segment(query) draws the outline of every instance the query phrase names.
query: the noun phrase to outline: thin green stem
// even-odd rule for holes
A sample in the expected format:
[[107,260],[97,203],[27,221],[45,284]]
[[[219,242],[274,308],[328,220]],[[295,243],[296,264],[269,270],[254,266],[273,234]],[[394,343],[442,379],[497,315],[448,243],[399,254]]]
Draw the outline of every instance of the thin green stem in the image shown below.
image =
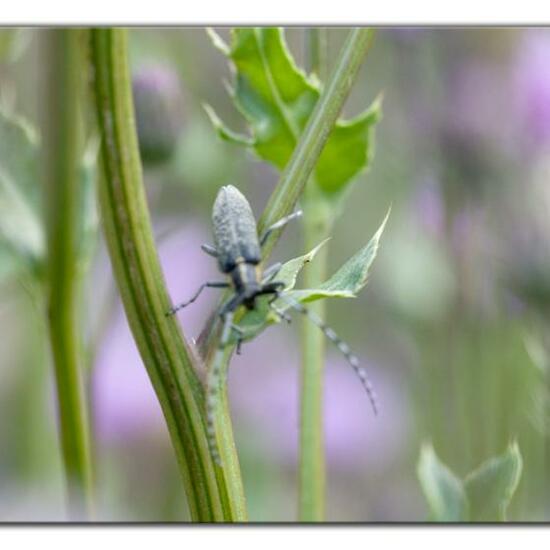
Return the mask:
[[[323,388],[325,349],[325,337],[309,320],[305,319],[302,322],[301,345],[302,358],[300,402],[300,453],[299,476],[299,516],[301,521],[322,521],[325,516],[325,499],[326,477],[323,419]],[[328,237],[332,223],[332,211],[324,207],[318,194],[315,181],[311,178],[302,199],[304,232],[304,250],[311,250],[322,240]],[[320,77],[328,72],[327,29],[312,28],[305,31],[308,33],[309,69]],[[316,259],[304,273],[304,288],[316,288],[327,279],[328,244],[319,251]],[[324,322],[326,310],[325,302],[321,300],[310,304],[309,309]]]
[[[301,344],[302,358],[300,404],[300,453],[299,476],[299,515],[301,521],[323,521],[325,513],[325,492],[326,480],[323,417],[323,387],[325,348],[325,338],[322,332],[306,318],[302,322]],[[309,205],[304,196],[303,206],[305,214],[304,219],[304,236],[305,250],[311,250],[329,234],[330,221],[315,217],[315,205]],[[304,288],[317,288],[326,279],[328,252],[328,248],[323,247],[315,259],[304,272]],[[321,300],[309,304],[309,309],[321,319],[325,319],[325,302]]]
[[[373,37],[373,30],[366,28],[355,28],[350,31],[328,83],[321,96],[279,181],[259,221],[259,232],[283,217],[291,213],[304,189],[311,173],[314,168],[332,129],[355,81],[359,69]],[[269,238],[263,250],[264,257],[269,256],[282,231],[276,231]]]
[[48,211],[48,271],[49,291],[47,300],[49,331],[55,368],[61,444],[68,489],[68,511],[74,518],[88,518],[91,512],[92,470],[91,464],[89,428],[83,380],[83,358],[78,313],[80,298],[80,276],[78,268],[78,249],[76,240],[81,187],[79,183],[80,141],[79,108],[82,68],[81,51],[79,42],[80,30],[55,30],[47,32],[47,45],[50,62],[48,66],[48,118],[45,125],[44,137]]
[[[134,117],[134,111],[127,55],[127,35],[124,29],[93,29],[91,36],[91,49],[97,117],[102,139],[102,160],[104,175],[99,186],[100,209],[112,263],[128,320],[143,361],[163,410],[182,476],[192,519],[196,521],[246,521],[246,509],[239,468],[219,468],[214,464],[207,445],[204,399],[204,390],[196,373],[204,368],[183,337],[176,319],[166,315],[170,305],[153,237],[143,184]],[[238,464],[236,456],[228,456],[222,453],[234,453],[234,445],[225,445],[221,451],[224,464]]]
[[325,27],[310,27],[305,30],[306,43],[305,41],[306,51],[306,56],[307,68],[310,73],[315,73],[323,82],[328,73],[328,29]]

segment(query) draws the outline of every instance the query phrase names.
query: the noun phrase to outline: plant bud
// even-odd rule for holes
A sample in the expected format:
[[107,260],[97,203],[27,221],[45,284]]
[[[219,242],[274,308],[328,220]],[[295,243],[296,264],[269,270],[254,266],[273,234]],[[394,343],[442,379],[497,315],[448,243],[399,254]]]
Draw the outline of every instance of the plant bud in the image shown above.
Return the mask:
[[135,72],[133,79],[133,89],[136,121],[138,134],[140,151],[143,163],[147,165],[160,164],[170,159],[173,154],[182,129],[183,121],[183,95],[179,79],[175,71],[167,66],[157,65],[147,65]]

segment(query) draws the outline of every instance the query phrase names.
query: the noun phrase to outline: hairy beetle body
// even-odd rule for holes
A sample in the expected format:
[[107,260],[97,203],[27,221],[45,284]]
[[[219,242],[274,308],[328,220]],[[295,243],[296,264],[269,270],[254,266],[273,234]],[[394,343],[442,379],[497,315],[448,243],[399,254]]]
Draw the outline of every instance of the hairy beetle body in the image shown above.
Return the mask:
[[215,247],[220,271],[229,274],[241,263],[257,265],[261,262],[261,254],[255,219],[249,204],[245,197],[233,186],[229,185],[221,188],[214,203],[212,216]]

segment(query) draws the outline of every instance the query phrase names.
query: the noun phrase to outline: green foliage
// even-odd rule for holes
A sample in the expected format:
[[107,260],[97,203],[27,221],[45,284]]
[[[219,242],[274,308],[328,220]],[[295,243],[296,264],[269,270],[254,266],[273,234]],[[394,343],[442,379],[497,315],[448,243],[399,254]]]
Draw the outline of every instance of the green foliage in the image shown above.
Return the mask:
[[13,63],[18,59],[25,49],[29,41],[29,29],[19,28],[6,28],[1,30],[0,31],[0,63]]
[[[36,277],[41,275],[46,253],[46,239],[44,222],[42,214],[42,199],[39,179],[40,155],[40,145],[37,133],[26,121],[0,111],[0,281],[5,277],[17,274],[23,268]],[[80,262],[86,263],[89,259],[96,239],[98,223],[95,201],[95,183],[97,148],[97,142],[93,139],[83,157],[80,169],[82,188],[80,209],[78,217],[78,245]]]
[[88,144],[84,153],[80,167],[81,188],[79,213],[78,217],[77,228],[79,237],[77,244],[79,252],[79,263],[82,269],[86,269],[88,263],[91,259],[97,239],[99,220],[96,201],[96,191],[95,184],[97,172],[98,145],[98,140],[93,137]]
[[281,282],[285,282],[285,291],[294,288],[299,273],[307,263],[311,262],[319,250],[327,243],[329,239],[326,239],[308,253],[299,257],[290,260],[283,265],[277,274],[276,279]]
[[513,442],[504,453],[488,460],[461,480],[441,462],[430,445],[423,445],[418,466],[418,476],[430,510],[429,520],[439,522],[457,522],[461,521],[486,522],[505,521],[507,509],[519,483],[522,470],[522,458],[517,443]]
[[522,469],[522,459],[518,445],[514,441],[503,454],[488,460],[466,477],[464,484],[470,503],[472,520],[477,521],[504,521],[507,508],[518,486]]
[[[289,301],[304,303],[331,297],[344,298],[353,298],[366,285],[369,271],[378,251],[381,236],[388,218],[389,212],[382,224],[367,245],[346,262],[338,271],[318,288],[310,289],[293,290],[299,273],[306,264],[313,260],[316,254],[328,239],[322,242],[307,254],[286,262],[274,279],[286,283],[285,291],[281,298],[274,302],[274,306],[281,311],[285,311],[291,308]],[[245,314],[239,325],[243,332],[244,340],[252,339],[269,324],[281,321],[280,317],[268,307],[269,297],[258,300],[256,309]]]
[[431,445],[423,445],[417,471],[420,482],[430,510],[430,520],[441,522],[455,522],[466,521],[468,517],[468,503],[462,482],[440,461]]
[[389,210],[381,225],[368,244],[357,253],[336,272],[331,278],[321,285],[321,288],[326,291],[344,291],[348,292],[353,296],[357,294],[366,284],[370,268],[377,254],[381,237],[390,214]]
[[45,251],[45,237],[43,225],[39,214],[38,155],[39,151],[36,134],[29,125],[19,119],[0,112],[0,242],[5,251],[5,255],[12,254],[11,262],[35,270],[43,259]]
[[[282,28],[238,28],[233,30],[231,46],[226,45],[219,36],[210,31],[214,44],[231,60],[235,69],[235,80],[230,92],[236,106],[246,120],[250,129],[250,136],[240,134],[230,129],[223,123],[210,106],[205,106],[206,111],[221,138],[239,145],[251,148],[262,159],[271,163],[280,170],[284,169],[311,114],[320,96],[322,87],[314,75],[309,76],[297,66],[286,44]],[[338,120],[327,141],[316,166],[313,179],[317,187],[326,198],[338,196],[356,176],[367,168],[372,155],[373,129],[381,114],[381,101],[377,98],[368,109],[351,121]]]

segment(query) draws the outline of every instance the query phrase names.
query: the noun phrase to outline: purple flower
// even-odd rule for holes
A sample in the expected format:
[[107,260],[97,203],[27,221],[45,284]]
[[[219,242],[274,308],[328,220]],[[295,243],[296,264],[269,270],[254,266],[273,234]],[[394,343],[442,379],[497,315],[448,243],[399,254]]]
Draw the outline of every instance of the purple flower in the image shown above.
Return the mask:
[[480,170],[486,169],[491,157],[501,155],[503,151],[507,154],[516,152],[518,139],[516,124],[513,116],[512,83],[509,74],[498,64],[491,60],[477,56],[473,58],[461,55],[451,63],[447,81],[444,114],[442,122],[442,136],[447,147],[447,154],[453,154]]
[[178,76],[172,68],[161,65],[148,65],[140,68],[133,76],[133,91],[137,126],[141,156],[145,163],[153,164],[165,162],[172,156],[182,129],[183,119],[183,96],[180,82]]
[[[248,437],[253,433],[255,444],[271,455],[275,461],[282,462],[294,467],[298,458],[299,418],[299,347],[289,340],[290,334],[283,334],[282,330],[290,330],[285,326],[271,328],[258,339],[243,348],[243,355],[233,361],[229,375],[230,396],[235,419],[237,439]],[[344,358],[337,354],[329,353],[325,381],[324,421],[328,462],[340,468],[368,466],[382,468],[388,463],[388,457],[396,456],[405,444],[408,425],[406,400],[395,381],[374,365],[366,364],[378,395],[381,408],[380,416],[374,416],[369,401],[359,380]]]
[[415,193],[413,197],[413,208],[418,220],[420,226],[428,231],[432,236],[436,237],[443,234],[445,222],[445,208],[439,184],[433,177],[428,176],[422,180],[419,186],[415,189]]
[[519,113],[522,118],[521,122],[527,134],[534,143],[540,145],[548,144],[550,137],[550,29],[538,29],[525,32],[517,54],[515,73],[515,97]]

